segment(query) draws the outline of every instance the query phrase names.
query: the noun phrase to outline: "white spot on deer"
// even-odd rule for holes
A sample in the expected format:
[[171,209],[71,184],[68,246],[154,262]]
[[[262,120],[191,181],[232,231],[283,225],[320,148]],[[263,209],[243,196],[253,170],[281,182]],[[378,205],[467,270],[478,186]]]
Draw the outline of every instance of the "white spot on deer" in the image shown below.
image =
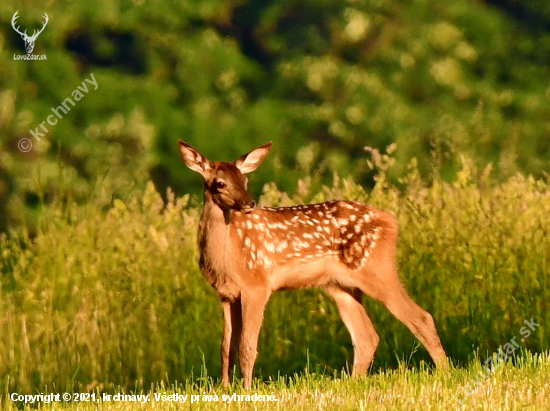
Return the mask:
[[249,220],[247,220],[246,225],[248,229],[252,229],[252,222]]
[[357,218],[357,216],[355,215],[351,215],[350,217],[350,221],[353,222],[355,222]]
[[338,222],[341,226],[347,226],[349,222],[348,221],[347,219],[340,218],[339,217]]
[[358,234],[361,230],[361,226],[357,225],[355,225],[354,228],[355,233],[357,233]]
[[370,245],[370,249],[373,249],[375,246],[377,241],[379,240],[380,236],[381,227],[377,227],[372,235],[372,241]]
[[251,247],[251,240],[248,236],[245,240],[245,246],[247,247]]

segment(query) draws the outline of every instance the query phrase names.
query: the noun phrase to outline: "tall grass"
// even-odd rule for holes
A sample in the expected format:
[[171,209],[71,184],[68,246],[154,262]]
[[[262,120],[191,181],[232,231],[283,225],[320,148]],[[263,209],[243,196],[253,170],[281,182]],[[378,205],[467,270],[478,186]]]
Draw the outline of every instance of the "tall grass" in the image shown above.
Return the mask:
[[[218,298],[202,278],[197,265],[196,232],[200,207],[169,192],[165,203],[150,183],[145,192],[124,202],[116,199],[112,204],[100,196],[83,207],[71,204],[50,210],[36,238],[14,233],[0,237],[0,268],[2,272],[0,294],[0,380],[2,392],[58,391],[78,388],[82,390],[145,387],[155,382],[181,380],[208,370],[209,375],[220,375],[219,352],[222,323]],[[550,183],[517,174],[503,182],[491,182],[488,171],[479,175],[465,159],[456,179],[449,183],[437,179],[428,186],[421,181],[414,161],[399,190],[384,179],[389,157],[372,155],[379,172],[375,188],[369,194],[351,180],[335,177],[333,185],[315,189],[315,177],[304,177],[293,198],[278,191],[273,183],[265,184],[261,204],[280,205],[337,198],[357,199],[391,211],[400,221],[398,263],[401,279],[412,297],[434,316],[444,347],[455,363],[465,362],[477,355],[482,360],[518,334],[525,320],[533,319],[542,325],[520,345],[526,350],[541,351],[549,349],[548,317],[550,252]],[[276,293],[268,305],[260,339],[257,375],[265,378],[294,373],[315,366],[330,373],[345,369],[352,360],[351,341],[332,301],[319,289]],[[429,358],[409,331],[377,302],[365,299],[366,307],[381,338],[374,368],[395,366],[401,362],[416,364]]]

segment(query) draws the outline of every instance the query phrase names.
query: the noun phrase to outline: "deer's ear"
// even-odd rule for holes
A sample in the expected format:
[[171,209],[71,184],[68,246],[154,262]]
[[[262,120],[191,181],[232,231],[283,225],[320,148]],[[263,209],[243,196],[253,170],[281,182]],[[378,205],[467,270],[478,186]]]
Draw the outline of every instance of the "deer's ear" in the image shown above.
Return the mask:
[[185,163],[191,170],[195,171],[204,176],[204,173],[208,170],[212,168],[212,163],[195,149],[191,146],[179,139],[178,143],[182,157],[182,158]]
[[264,159],[269,152],[272,146],[272,142],[269,142],[242,156],[234,162],[235,166],[239,169],[240,172],[244,174],[249,173],[257,169]]

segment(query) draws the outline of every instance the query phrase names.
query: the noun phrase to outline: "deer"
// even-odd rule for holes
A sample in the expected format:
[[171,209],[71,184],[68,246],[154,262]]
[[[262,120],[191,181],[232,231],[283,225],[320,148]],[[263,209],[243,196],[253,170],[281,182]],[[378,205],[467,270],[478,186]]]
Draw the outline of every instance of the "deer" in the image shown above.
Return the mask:
[[43,27],[39,30],[34,30],[32,36],[27,36],[27,31],[21,32],[17,26],[16,28],[16,21],[18,17],[18,10],[13,15],[11,23],[13,28],[17,33],[21,35],[21,36],[25,42],[25,47],[28,54],[32,53],[34,48],[35,42],[38,36],[45,28],[49,20],[48,16],[45,12]]
[[215,290],[221,301],[224,321],[221,354],[222,384],[225,389],[229,386],[237,349],[245,389],[251,388],[260,330],[266,305],[273,291],[318,287],[325,290],[334,301],[345,325],[350,333],[354,352],[352,377],[364,376],[368,371],[379,343],[379,337],[362,304],[361,297],[365,294],[383,303],[395,317],[407,326],[426,348],[438,368],[448,368],[448,361],[432,317],[409,297],[399,281],[396,265],[396,247],[398,228],[397,220],[389,213],[355,201],[337,200],[314,204],[275,208],[257,206],[255,201],[248,192],[248,174],[257,169],[272,148],[271,141],[230,162],[211,161],[187,143],[179,139],[178,144],[184,163],[203,177],[203,207],[198,229],[199,266],[205,279]]

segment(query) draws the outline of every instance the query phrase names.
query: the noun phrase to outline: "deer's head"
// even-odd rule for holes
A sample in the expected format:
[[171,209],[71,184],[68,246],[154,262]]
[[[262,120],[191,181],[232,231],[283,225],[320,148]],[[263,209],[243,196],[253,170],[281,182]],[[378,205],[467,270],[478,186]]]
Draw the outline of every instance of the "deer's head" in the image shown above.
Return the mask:
[[43,27],[39,30],[34,30],[32,36],[27,36],[27,31],[23,32],[20,31],[19,27],[16,27],[16,21],[18,17],[18,11],[16,11],[12,18],[12,26],[17,33],[21,35],[21,36],[25,42],[25,47],[28,54],[32,53],[36,40],[38,36],[44,29],[48,22],[49,18],[45,12]]
[[209,160],[188,144],[180,140],[178,143],[182,156],[184,162],[190,169],[199,173],[204,178],[204,191],[205,197],[210,198],[222,209],[231,209],[241,211],[246,213],[251,211],[255,206],[255,200],[247,193],[248,180],[245,174],[249,173],[257,169],[268,153],[272,146],[271,142],[265,144],[229,163],[225,162],[213,162]]

